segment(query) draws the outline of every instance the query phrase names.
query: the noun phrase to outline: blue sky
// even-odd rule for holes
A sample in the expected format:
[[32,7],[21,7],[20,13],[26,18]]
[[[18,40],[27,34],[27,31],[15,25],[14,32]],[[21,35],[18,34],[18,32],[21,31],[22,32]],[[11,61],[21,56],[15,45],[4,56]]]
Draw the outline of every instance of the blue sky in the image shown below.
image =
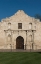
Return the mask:
[[24,12],[28,14],[28,15],[33,17],[35,14],[41,14],[41,0],[0,0],[0,20],[4,18],[9,17],[11,16],[19,10],[24,10]]

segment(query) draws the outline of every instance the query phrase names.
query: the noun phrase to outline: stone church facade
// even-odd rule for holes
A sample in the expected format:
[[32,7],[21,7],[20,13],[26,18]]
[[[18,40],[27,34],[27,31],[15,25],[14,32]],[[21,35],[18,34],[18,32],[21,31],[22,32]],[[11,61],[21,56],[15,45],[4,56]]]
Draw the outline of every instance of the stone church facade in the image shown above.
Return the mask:
[[41,23],[39,19],[36,19],[29,16],[24,12],[24,11],[20,10],[12,16],[8,18],[4,19],[1,20],[0,25],[0,49],[35,49],[33,50],[41,49]]

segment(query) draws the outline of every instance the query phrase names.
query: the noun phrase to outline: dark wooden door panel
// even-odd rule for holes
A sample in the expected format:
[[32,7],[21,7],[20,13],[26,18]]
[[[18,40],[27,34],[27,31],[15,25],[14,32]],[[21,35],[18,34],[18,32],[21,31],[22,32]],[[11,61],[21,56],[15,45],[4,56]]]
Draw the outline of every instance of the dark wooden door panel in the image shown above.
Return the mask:
[[24,40],[20,35],[16,40],[16,49],[24,49]]

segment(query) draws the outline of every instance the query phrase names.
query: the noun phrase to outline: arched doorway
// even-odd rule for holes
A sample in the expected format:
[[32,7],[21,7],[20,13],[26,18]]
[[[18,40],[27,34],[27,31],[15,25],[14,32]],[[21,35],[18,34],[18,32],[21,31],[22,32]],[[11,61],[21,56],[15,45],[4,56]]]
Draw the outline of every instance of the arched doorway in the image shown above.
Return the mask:
[[24,49],[24,41],[23,37],[19,36],[16,38],[16,49]]

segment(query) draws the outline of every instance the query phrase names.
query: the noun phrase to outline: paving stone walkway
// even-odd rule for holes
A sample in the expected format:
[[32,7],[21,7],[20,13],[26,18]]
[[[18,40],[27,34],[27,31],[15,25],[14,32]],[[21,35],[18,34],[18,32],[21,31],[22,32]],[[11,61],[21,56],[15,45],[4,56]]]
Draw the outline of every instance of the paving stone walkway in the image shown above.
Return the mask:
[[33,50],[29,49],[28,50],[18,49],[0,49],[0,52],[41,52],[41,49],[37,50]]

